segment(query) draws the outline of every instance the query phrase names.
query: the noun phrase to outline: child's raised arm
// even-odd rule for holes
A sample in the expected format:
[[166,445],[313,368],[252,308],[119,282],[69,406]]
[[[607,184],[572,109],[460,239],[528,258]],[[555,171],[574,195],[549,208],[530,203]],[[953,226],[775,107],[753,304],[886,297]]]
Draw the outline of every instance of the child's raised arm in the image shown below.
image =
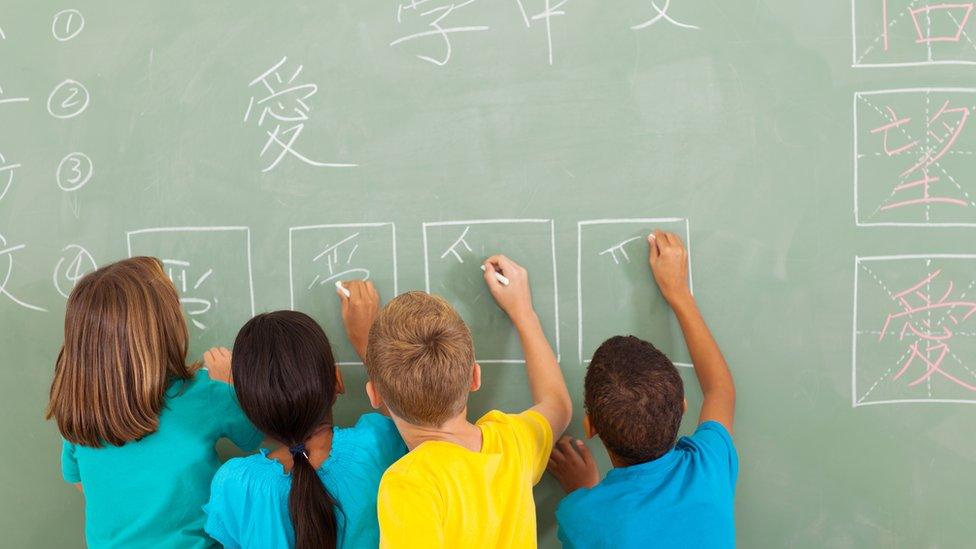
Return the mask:
[[[527,375],[534,405],[532,409],[544,416],[551,425],[554,440],[564,432],[572,416],[572,403],[561,370],[550,345],[546,338],[537,315],[533,308],[527,270],[502,254],[487,258],[484,264],[484,279],[497,303],[508,315],[518,332],[525,357]],[[495,276],[496,272],[508,279],[508,285],[504,284]]]
[[380,298],[375,286],[369,281],[348,281],[342,283],[342,288],[337,287],[337,293],[341,301],[341,313],[344,327],[350,342],[361,359],[365,360],[367,346],[370,328],[378,315]]
[[712,420],[722,424],[731,433],[733,429],[735,405],[735,390],[732,376],[724,358],[701,314],[688,286],[688,253],[678,235],[657,230],[648,239],[650,251],[649,260],[654,277],[664,297],[674,311],[683,333],[704,397],[699,423]]

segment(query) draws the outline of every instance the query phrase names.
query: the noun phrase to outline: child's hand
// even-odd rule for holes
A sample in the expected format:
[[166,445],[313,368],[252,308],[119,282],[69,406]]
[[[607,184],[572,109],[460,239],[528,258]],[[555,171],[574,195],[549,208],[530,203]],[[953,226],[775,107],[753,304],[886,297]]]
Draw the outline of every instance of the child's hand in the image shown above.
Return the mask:
[[232,383],[231,353],[228,349],[221,347],[214,347],[204,353],[204,363],[208,371],[209,377],[214,380],[221,381],[227,383]]
[[[484,261],[484,279],[492,295],[499,306],[510,318],[515,323],[526,318],[531,318],[534,314],[527,271],[515,262],[503,255],[495,255]],[[500,274],[508,280],[507,286],[499,281],[495,274]]]
[[655,279],[665,299],[670,302],[677,298],[690,294],[688,283],[688,254],[679,236],[672,233],[657,230],[647,238],[649,245],[649,262]]
[[561,485],[566,493],[570,493],[580,488],[591,488],[597,485],[600,480],[596,463],[583,441],[578,439],[574,440],[568,436],[562,436],[553,449],[548,464],[547,469],[557,480]]
[[360,358],[365,359],[366,351],[370,329],[379,312],[379,295],[372,282],[355,280],[342,283],[343,287],[349,292],[349,296],[337,288],[337,292],[341,301],[341,313],[347,336]]

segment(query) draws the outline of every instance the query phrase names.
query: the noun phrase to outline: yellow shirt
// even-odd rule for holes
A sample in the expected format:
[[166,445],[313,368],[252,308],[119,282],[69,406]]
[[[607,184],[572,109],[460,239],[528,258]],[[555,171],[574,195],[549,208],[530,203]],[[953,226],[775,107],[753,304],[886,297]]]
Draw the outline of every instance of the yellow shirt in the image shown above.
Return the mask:
[[434,441],[425,442],[394,463],[382,477],[378,494],[378,513],[382,548],[533,548],[537,546],[535,508],[532,487],[541,479],[553,445],[551,425],[540,413],[531,410],[518,414],[507,414],[492,410],[476,422],[482,433],[481,452],[474,452],[453,443]]

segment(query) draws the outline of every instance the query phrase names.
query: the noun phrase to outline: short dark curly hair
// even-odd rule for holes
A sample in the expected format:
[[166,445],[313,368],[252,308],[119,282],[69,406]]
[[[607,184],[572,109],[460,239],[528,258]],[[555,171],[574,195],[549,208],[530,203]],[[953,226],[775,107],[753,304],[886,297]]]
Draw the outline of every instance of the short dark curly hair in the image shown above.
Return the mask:
[[608,450],[628,465],[644,463],[662,456],[674,446],[684,409],[684,395],[683,382],[677,369],[668,357],[650,343],[633,336],[615,336],[602,343],[595,353],[586,373],[584,402],[591,426],[595,429]]

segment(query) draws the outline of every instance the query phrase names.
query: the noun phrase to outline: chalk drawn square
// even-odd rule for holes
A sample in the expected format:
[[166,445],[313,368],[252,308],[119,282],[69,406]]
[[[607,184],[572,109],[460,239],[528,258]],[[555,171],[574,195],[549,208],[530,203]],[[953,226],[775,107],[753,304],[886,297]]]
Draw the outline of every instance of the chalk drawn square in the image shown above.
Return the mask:
[[395,224],[391,223],[360,223],[356,224],[334,224],[293,227],[289,229],[290,307],[308,314],[317,320],[328,335],[337,361],[341,364],[363,364],[349,342],[342,323],[339,298],[336,293],[335,282],[342,280],[372,280],[384,302],[398,294]]
[[533,302],[547,337],[558,357],[560,352],[558,313],[558,287],[556,271],[554,223],[548,219],[522,219],[518,220],[484,220],[423,223],[425,286],[427,292],[443,296],[459,311],[473,333],[476,358],[481,363],[524,363],[524,358],[516,332],[508,318],[495,303],[484,281],[480,266],[487,257],[502,253],[526,268],[529,273]]
[[249,227],[169,227],[136,230],[127,232],[127,248],[129,257],[152,256],[162,260],[164,270],[176,286],[180,297],[191,338],[191,358],[198,357],[210,346],[230,346],[240,327],[255,314]]
[[976,226],[976,116],[976,88],[915,88],[854,93],[855,220],[858,226]]
[[582,221],[578,223],[578,247],[577,264],[579,356],[581,363],[589,363],[595,350],[609,337],[617,335],[633,335],[649,341],[663,352],[678,366],[691,367],[691,360],[684,343],[682,334],[673,313],[654,282],[648,261],[648,246],[646,238],[653,230],[658,229],[679,234],[689,251],[689,285],[692,279],[690,256],[691,246],[688,220],[683,218],[647,218],[643,219],[615,219]]
[[895,67],[933,65],[976,65],[976,15],[972,1],[920,0],[852,0],[852,67]]
[[855,257],[852,371],[852,405],[856,407],[877,404],[930,402],[976,403],[976,255],[935,254],[862,257]]

